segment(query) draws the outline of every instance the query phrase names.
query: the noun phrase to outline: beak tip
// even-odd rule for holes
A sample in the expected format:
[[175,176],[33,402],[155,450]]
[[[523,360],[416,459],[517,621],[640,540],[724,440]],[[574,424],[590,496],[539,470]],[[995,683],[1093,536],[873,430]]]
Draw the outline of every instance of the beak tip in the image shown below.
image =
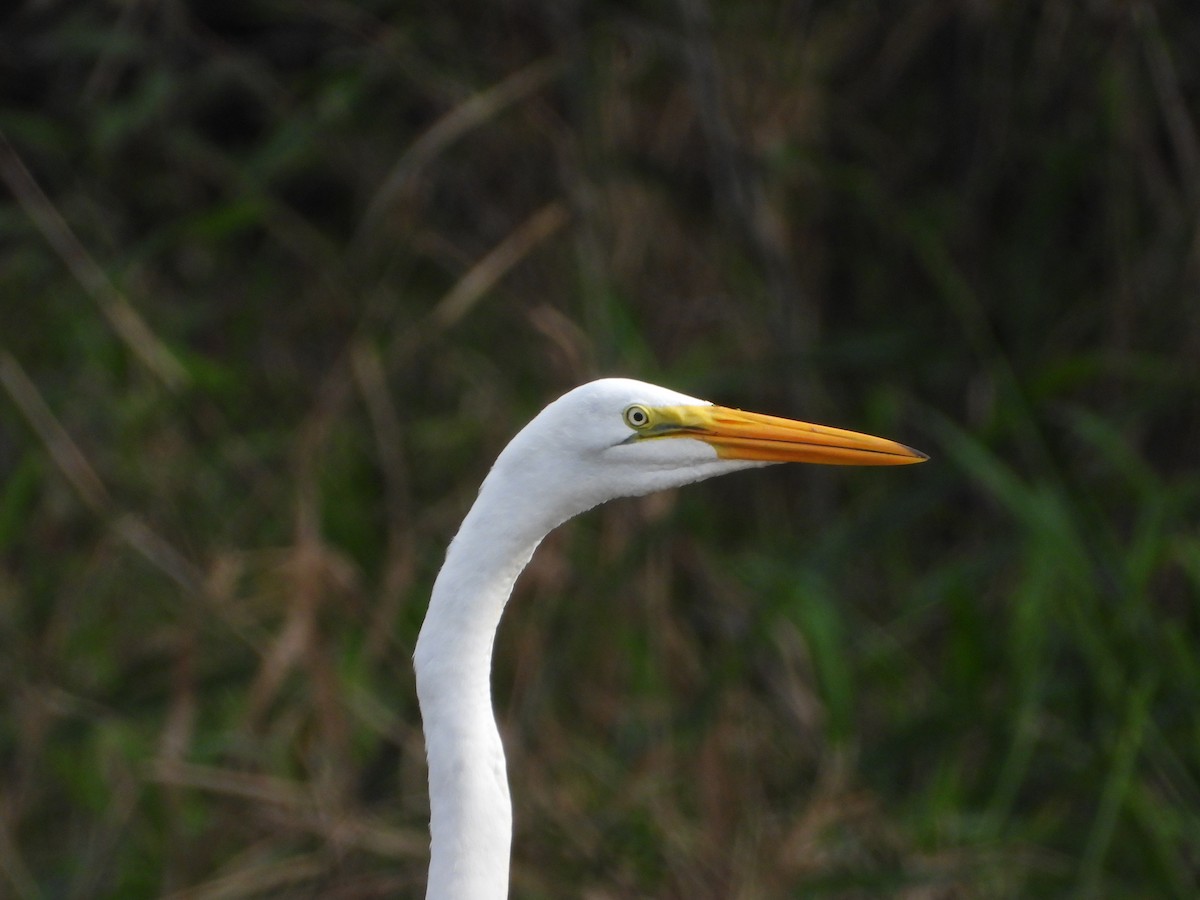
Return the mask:
[[910,446],[904,445],[906,450],[907,450],[914,456],[914,462],[924,462],[930,459],[929,455]]

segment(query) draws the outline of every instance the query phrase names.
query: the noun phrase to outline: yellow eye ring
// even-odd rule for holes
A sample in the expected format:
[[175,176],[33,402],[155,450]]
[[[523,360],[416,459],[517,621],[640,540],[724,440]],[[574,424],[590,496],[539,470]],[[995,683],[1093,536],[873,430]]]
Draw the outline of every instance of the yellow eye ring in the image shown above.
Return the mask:
[[635,404],[628,407],[624,410],[623,417],[626,424],[631,428],[636,430],[640,430],[646,427],[650,424],[651,418],[649,410],[643,406]]

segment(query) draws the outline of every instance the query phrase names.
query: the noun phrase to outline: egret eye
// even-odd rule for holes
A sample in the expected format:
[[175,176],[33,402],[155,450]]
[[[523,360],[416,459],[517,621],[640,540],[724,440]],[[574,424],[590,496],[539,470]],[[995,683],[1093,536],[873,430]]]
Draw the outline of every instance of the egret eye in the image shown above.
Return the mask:
[[645,407],[638,405],[633,405],[626,408],[623,415],[625,423],[630,427],[634,429],[641,429],[647,426],[650,421],[649,411]]

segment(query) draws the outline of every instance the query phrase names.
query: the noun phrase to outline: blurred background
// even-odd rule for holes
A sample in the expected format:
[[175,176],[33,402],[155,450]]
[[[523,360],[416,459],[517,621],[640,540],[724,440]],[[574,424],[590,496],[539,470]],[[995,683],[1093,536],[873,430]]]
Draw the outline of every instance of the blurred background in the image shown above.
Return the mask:
[[1200,869],[1200,8],[1188,2],[716,2],[709,0],[460,3],[326,0],[24,0],[0,13],[0,895],[21,898],[417,897],[423,892],[429,804],[410,657],[441,555],[496,453],[541,406],[576,384],[607,373],[638,377],[727,404],[882,434],[930,452],[930,464],[895,470],[771,468],[597,510],[550,536],[519,583],[498,639],[494,686],[515,800],[514,897],[635,898],[1196,896]]

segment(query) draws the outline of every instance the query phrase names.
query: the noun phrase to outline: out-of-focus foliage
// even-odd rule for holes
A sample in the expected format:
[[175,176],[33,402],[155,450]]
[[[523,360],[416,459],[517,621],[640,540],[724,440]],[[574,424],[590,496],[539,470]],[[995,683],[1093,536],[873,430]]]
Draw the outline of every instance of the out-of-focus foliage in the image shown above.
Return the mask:
[[516,897],[1196,896],[1200,880],[1200,8],[1185,2],[479,2],[25,0],[0,12],[0,895],[19,897],[419,896],[426,856],[424,760],[409,658],[440,556],[496,451],[540,405],[596,374],[627,373],[720,401],[891,435],[935,457],[915,470],[768,470],[601,509],[551,535],[521,581],[498,640],[495,690],[516,802]]

